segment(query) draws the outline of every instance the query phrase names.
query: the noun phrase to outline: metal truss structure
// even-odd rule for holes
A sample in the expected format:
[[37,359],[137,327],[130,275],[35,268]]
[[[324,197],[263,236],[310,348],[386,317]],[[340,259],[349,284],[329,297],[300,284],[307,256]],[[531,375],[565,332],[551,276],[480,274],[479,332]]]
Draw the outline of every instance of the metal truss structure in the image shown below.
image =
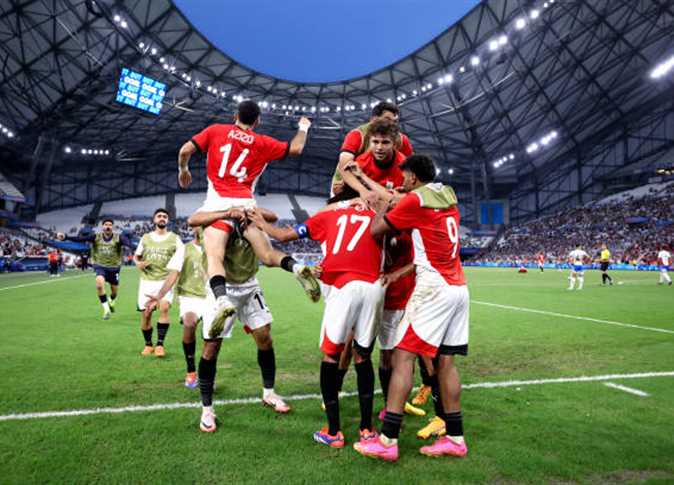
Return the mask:
[[[170,0],[3,0],[0,4],[0,122],[14,131],[14,138],[0,137],[0,166],[34,202],[36,212],[97,201],[176,191],[176,154],[181,143],[210,123],[230,121],[239,98],[258,100],[264,108],[262,131],[278,138],[290,138],[300,114],[315,119],[304,156],[268,167],[258,190],[326,195],[344,133],[368,119],[371,106],[381,100],[393,100],[401,106],[401,124],[418,152],[432,154],[440,170],[439,178],[455,186],[463,203],[464,220],[475,223],[478,200],[509,198],[511,218],[519,220],[585,202],[641,174],[652,173],[655,165],[674,150],[674,92],[672,79],[652,80],[648,74],[665,56],[674,54],[674,2],[667,0],[489,0],[481,2],[457,23],[405,59],[364,77],[339,82],[308,84],[273,78],[245,67],[218,50],[196,30]],[[161,115],[147,115],[114,101],[121,67],[134,69],[169,85]],[[195,174],[197,191],[205,188],[203,168]],[[91,155],[86,148],[110,150],[110,156]]]

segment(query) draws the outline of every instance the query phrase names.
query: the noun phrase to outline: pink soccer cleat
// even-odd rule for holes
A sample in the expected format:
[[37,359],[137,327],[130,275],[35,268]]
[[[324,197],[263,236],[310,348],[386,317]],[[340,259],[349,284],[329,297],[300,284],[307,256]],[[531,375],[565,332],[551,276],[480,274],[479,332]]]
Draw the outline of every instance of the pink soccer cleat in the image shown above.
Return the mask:
[[272,408],[276,412],[280,414],[284,414],[289,413],[291,409],[289,405],[283,401],[281,397],[275,394],[271,394],[263,398],[262,402],[264,406]]
[[382,422],[383,422],[386,414],[386,409],[384,408],[379,412],[378,417],[378,419]]
[[366,441],[360,441],[354,444],[354,449],[359,453],[364,456],[391,462],[397,461],[399,457],[397,442],[391,445],[384,445],[381,440],[381,435],[379,438]]
[[424,455],[433,457],[446,456],[453,456],[461,458],[466,456],[467,452],[467,447],[465,442],[458,443],[447,436],[440,437],[431,445],[421,447],[419,451]]

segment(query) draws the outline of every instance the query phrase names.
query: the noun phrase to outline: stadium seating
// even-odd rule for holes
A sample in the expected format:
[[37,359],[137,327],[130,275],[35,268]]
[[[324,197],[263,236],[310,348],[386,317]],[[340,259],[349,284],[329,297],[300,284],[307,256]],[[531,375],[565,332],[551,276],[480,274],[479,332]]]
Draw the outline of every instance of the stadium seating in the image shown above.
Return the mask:
[[72,234],[76,233],[77,229],[80,225],[83,217],[90,213],[93,204],[86,205],[52,211],[37,215],[36,221],[41,227],[64,233]]

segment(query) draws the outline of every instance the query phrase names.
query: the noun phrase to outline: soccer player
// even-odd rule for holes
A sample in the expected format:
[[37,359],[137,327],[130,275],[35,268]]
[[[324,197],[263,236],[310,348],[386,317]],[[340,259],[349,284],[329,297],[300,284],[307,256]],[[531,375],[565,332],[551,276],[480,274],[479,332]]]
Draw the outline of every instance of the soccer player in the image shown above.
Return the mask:
[[577,245],[575,249],[570,252],[568,259],[572,267],[569,278],[569,286],[566,290],[573,290],[577,280],[578,283],[577,290],[582,290],[584,282],[584,263],[589,259],[589,255],[583,250],[582,250],[580,245]]
[[608,280],[610,285],[613,285],[613,280],[607,272],[609,268],[611,254],[607,247],[608,246],[604,243],[601,250],[600,255],[600,268],[602,275],[602,285],[605,285]]
[[661,285],[665,282],[670,286],[672,285],[672,280],[668,273],[670,266],[672,257],[667,247],[663,245],[661,249],[658,254],[658,263],[660,271],[660,275],[658,284]]
[[382,261],[382,240],[372,236],[369,230],[375,213],[360,201],[354,199],[358,194],[354,191],[346,189],[330,201],[328,208],[317,213],[305,222],[294,227],[278,228],[267,223],[253,213],[253,221],[272,237],[282,242],[306,237],[320,242],[324,250],[321,279],[324,285],[325,310],[321,328],[320,345],[323,355],[320,371],[320,385],[329,425],[314,433],[315,442],[335,448],[342,448],[345,442],[341,428],[338,387],[338,362],[340,353],[344,350],[347,334],[352,330],[361,418],[359,435],[361,443],[377,437],[372,425],[372,417],[374,394],[374,370],[370,359],[376,335],[376,321],[384,292],[379,280]]
[[[134,244],[127,236],[113,232],[114,222],[112,218],[104,218],[101,223],[101,231],[82,235],[67,237],[63,234],[58,234],[58,239],[89,243],[91,247],[95,277],[96,291],[100,302],[103,308],[103,319],[107,321],[115,310],[115,302],[118,294],[123,253],[123,246],[134,249]],[[106,283],[110,286],[110,297],[107,296],[105,287]],[[86,263],[83,254],[82,260],[83,270]]]
[[[179,185],[183,188],[189,187],[192,179],[188,164],[191,155],[198,151],[207,153],[208,192],[205,203],[196,214],[222,211],[235,207],[242,208],[253,208],[256,204],[253,195],[255,184],[269,162],[291,156],[299,156],[303,151],[311,122],[303,116],[298,122],[299,129],[290,143],[280,141],[265,135],[258,134],[253,131],[260,123],[260,108],[255,102],[248,100],[239,104],[234,124],[215,124],[206,128],[181,147],[179,154]],[[214,327],[221,329],[227,317],[237,310],[226,294],[226,277],[224,262],[228,238],[233,229],[233,222],[225,220],[218,220],[204,229],[204,247],[208,262],[209,285],[216,299],[216,313]],[[312,300],[317,302],[320,298],[320,287],[308,267],[298,263],[291,257],[273,249],[267,237],[255,227],[250,227],[242,234],[251,244],[256,254],[265,265],[282,268],[294,274]]]
[[169,215],[165,209],[160,208],[155,211],[153,216],[154,230],[143,235],[134,255],[134,260],[140,272],[140,276],[137,307],[141,314],[140,324],[145,344],[141,355],[146,356],[153,354],[161,358],[165,356],[164,341],[170,325],[169,312],[173,299],[173,292],[169,291],[161,297],[158,305],[159,315],[157,326],[158,337],[156,347],[153,347],[152,340],[153,329],[151,319],[154,308],[146,309],[146,304],[152,295],[156,295],[162,288],[167,279],[169,288],[175,284],[182,269],[185,249],[183,244],[178,235],[167,230]]
[[49,263],[48,269],[50,277],[60,277],[59,270],[59,255],[57,250],[51,250],[48,255],[48,265]]
[[[389,119],[397,124],[399,119],[399,110],[398,106],[392,103],[384,102],[380,102],[373,108],[370,121],[350,131],[345,138],[341,147],[340,152],[338,165],[332,180],[331,194],[338,194],[344,187],[343,173],[347,166],[356,158],[367,151],[370,147],[368,131],[371,123],[379,119]],[[413,148],[408,137],[404,134],[398,134],[395,145],[405,158],[413,153]]]
[[454,362],[455,355],[467,355],[468,335],[469,296],[459,256],[459,215],[456,197],[452,188],[433,182],[437,171],[430,157],[413,154],[402,166],[405,177],[404,188],[410,192],[387,213],[388,203],[379,204],[371,230],[374,237],[389,233],[412,232],[414,245],[414,261],[416,269],[416,285],[406,307],[403,319],[397,330],[393,362],[393,373],[389,387],[385,418],[379,438],[354,444],[354,448],[363,455],[389,461],[396,461],[399,455],[397,443],[403,416],[403,407],[412,387],[414,364],[417,353],[437,359],[437,374],[447,435],[437,439],[432,445],[421,447],[420,453],[431,456],[466,456],[467,448],[464,440],[460,400],[461,388],[459,373]]
[[540,253],[537,258],[537,263],[541,273],[543,273],[544,272],[545,258],[544,254],[542,253]]

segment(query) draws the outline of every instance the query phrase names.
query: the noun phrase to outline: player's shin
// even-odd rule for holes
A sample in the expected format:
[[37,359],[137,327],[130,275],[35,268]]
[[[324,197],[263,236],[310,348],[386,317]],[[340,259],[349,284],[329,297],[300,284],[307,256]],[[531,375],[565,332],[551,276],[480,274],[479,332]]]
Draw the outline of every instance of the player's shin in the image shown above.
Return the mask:
[[372,431],[372,417],[374,393],[374,372],[371,360],[368,358],[355,364],[357,376],[358,393],[359,399],[361,418],[360,425],[360,429]]
[[274,393],[274,391],[276,368],[275,355],[273,347],[266,350],[258,349],[257,358],[261,373],[263,388],[263,398]]
[[334,362],[330,362],[322,361],[320,371],[320,383],[321,391],[326,410],[326,414],[328,421],[328,434],[335,436],[341,429],[340,421],[339,402],[337,386],[338,363]]
[[202,404],[205,407],[210,407],[213,403],[213,394],[216,371],[217,358],[207,359],[202,356],[199,363],[198,376],[199,386]]

